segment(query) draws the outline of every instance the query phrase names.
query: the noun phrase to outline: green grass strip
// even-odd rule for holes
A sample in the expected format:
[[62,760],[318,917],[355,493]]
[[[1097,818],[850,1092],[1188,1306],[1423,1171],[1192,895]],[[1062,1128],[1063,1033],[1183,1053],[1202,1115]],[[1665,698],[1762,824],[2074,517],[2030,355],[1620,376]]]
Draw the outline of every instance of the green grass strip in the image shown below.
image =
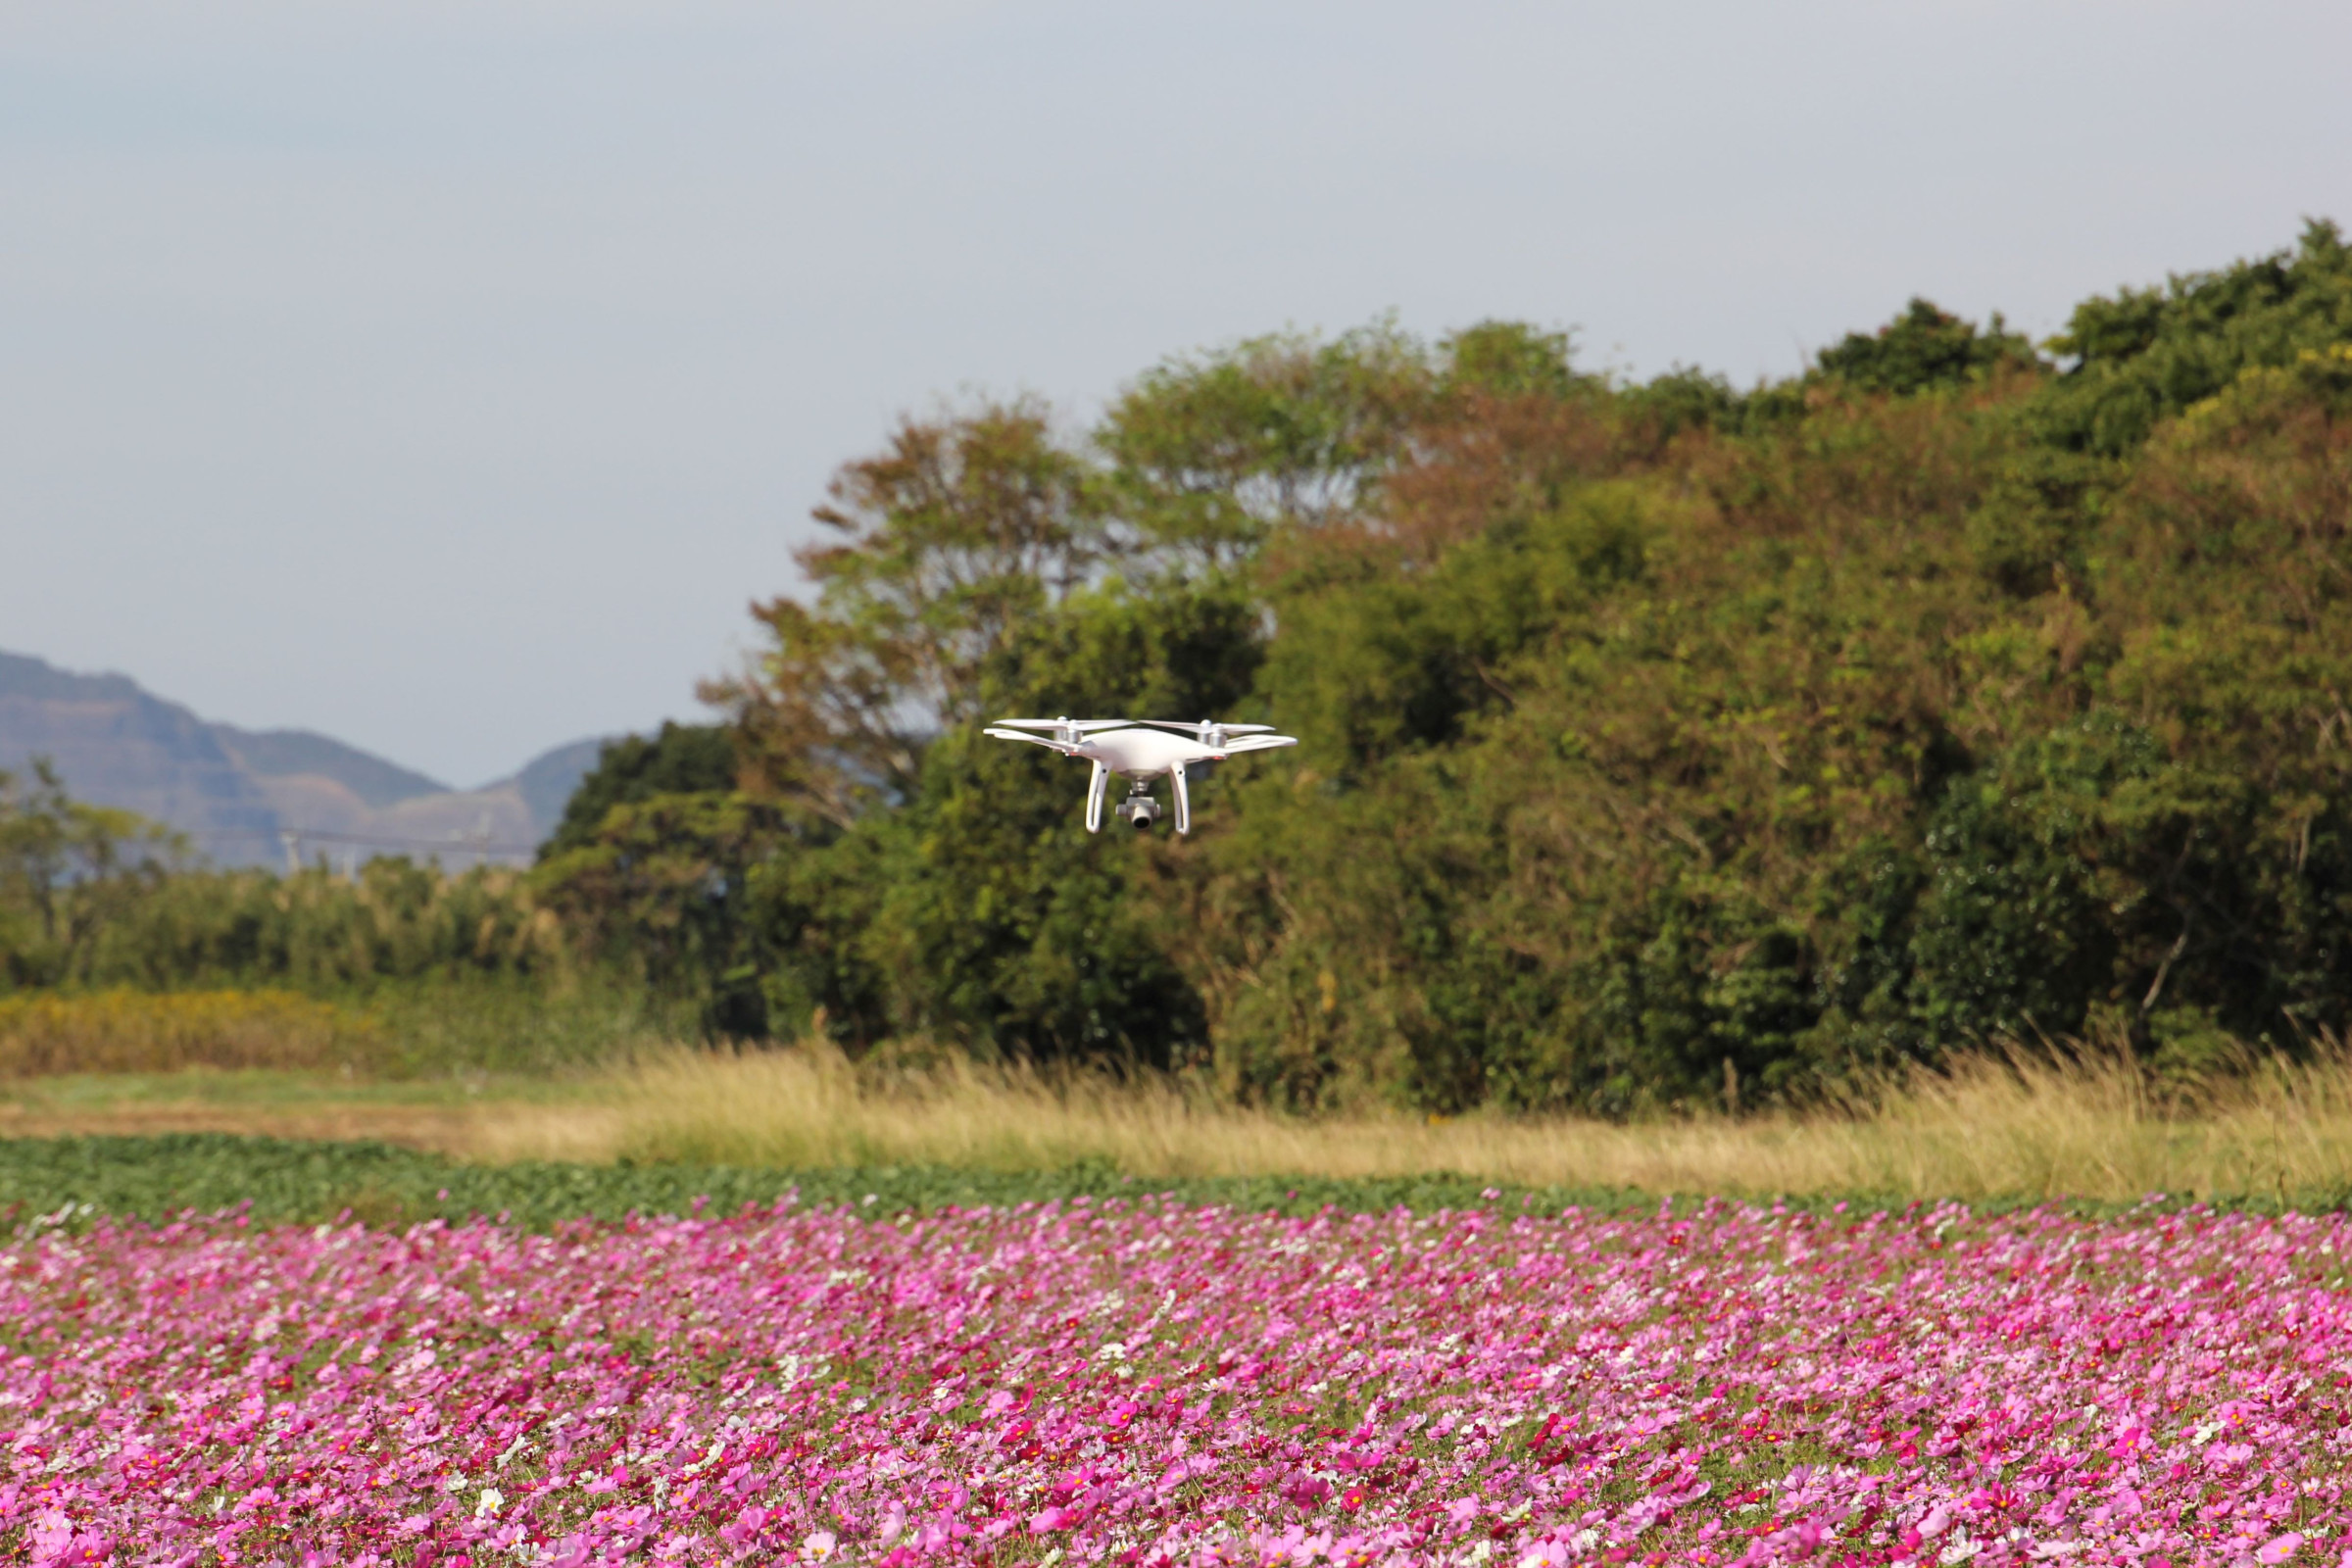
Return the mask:
[[[1169,1195],[1180,1201],[1292,1214],[1489,1208],[1500,1211],[1653,1210],[1664,1200],[1688,1212],[1695,1198],[1629,1190],[1506,1186],[1452,1172],[1393,1179],[1132,1177],[1100,1162],[1048,1171],[1009,1172],[914,1166],[791,1170],[691,1165],[467,1164],[375,1141],[311,1142],[214,1134],[0,1139],[0,1226],[84,1225],[99,1214],[161,1218],[242,1209],[256,1222],[316,1224],[349,1217],[378,1227],[489,1216],[542,1231],[570,1219],[736,1212],[746,1203],[765,1208],[790,1192],[805,1205],[855,1205],[881,1215],[1037,1201]],[[2258,1211],[2334,1211],[2352,1207],[2352,1190],[2224,1200],[2212,1206]],[[1788,1200],[1791,1208],[1863,1212],[1911,1207],[1916,1199],[1856,1194]],[[2062,1200],[2061,1207],[2087,1216],[2110,1215],[2149,1206]],[[2038,1204],[2046,1198],[2027,1196],[1973,1206],[1980,1213]]]
[[[192,1209],[204,1214],[242,1206],[257,1222],[317,1223],[349,1215],[373,1225],[495,1215],[534,1229],[584,1217],[734,1212],[747,1203],[764,1207],[791,1192],[805,1204],[849,1204],[885,1214],[1031,1201],[1172,1193],[1187,1201],[1307,1214],[1332,1206],[1363,1212],[1493,1206],[1489,1183],[1459,1175],[1358,1181],[1296,1178],[1172,1180],[1125,1177],[1106,1164],[1087,1163],[1052,1171],[1010,1172],[913,1166],[791,1170],[673,1164],[602,1165],[534,1161],[504,1165],[467,1164],[375,1141],[312,1142],[217,1134],[0,1139],[0,1215],[16,1226],[52,1214],[64,1222],[98,1212],[159,1219]],[[1540,1200],[1547,1205],[1655,1206],[1656,1196],[1617,1190],[1571,1193],[1546,1188]],[[1513,1207],[1530,1195],[1515,1189],[1506,1197]]]

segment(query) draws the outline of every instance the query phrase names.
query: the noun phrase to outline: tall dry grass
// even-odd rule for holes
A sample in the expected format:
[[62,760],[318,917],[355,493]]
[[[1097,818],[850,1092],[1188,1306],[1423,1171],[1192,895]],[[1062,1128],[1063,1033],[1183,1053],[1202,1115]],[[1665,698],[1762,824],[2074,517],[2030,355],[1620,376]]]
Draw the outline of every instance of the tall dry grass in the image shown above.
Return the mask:
[[[824,1050],[806,1047],[749,1054],[675,1052],[644,1059],[623,1076],[593,1136],[577,1117],[553,1109],[544,1134],[576,1155],[594,1151],[642,1159],[795,1166],[924,1164],[1029,1170],[1101,1159],[1137,1176],[1304,1174],[1366,1178],[1450,1171],[1523,1184],[1737,1195],[1866,1194],[1889,1199],[2075,1197],[2131,1202],[2157,1191],[2180,1198],[2309,1195],[2352,1186],[2352,1058],[2338,1050],[2309,1063],[2258,1062],[2181,1107],[2123,1055],[1976,1057],[1945,1074],[1918,1073],[1843,1109],[1740,1118],[1703,1117],[1623,1125],[1591,1120],[1475,1116],[1436,1121],[1390,1114],[1305,1120],[1217,1103],[1175,1083],[994,1070],[948,1058],[920,1071],[871,1072]],[[502,1147],[528,1153],[536,1137],[528,1118],[505,1123]]]
[[[645,1047],[630,1065],[552,1079],[542,1073],[440,1082],[431,1095],[318,1070],[385,1049],[375,1017],[286,993],[0,998],[0,1135],[207,1129],[299,1137],[379,1137],[466,1158],[680,1161],[792,1167],[910,1164],[1045,1171],[1091,1160],[1142,1177],[1298,1175],[1385,1178],[1446,1171],[1513,1184],[1736,1195],[1866,1195],[1890,1200],[2081,1198],[2129,1202],[2149,1195],[2294,1200],[2352,1193],[2352,1054],[2333,1042],[2308,1061],[2251,1060],[2184,1096],[2118,1051],[1980,1055],[1943,1074],[1918,1073],[1841,1107],[1732,1119],[1713,1115],[1638,1123],[1471,1115],[1449,1121],[1373,1113],[1307,1120],[1221,1102],[1176,1080],[993,1069],[946,1053],[877,1066],[814,1046],[738,1053]],[[277,1073],[186,1075],[187,1067],[278,1069]]]

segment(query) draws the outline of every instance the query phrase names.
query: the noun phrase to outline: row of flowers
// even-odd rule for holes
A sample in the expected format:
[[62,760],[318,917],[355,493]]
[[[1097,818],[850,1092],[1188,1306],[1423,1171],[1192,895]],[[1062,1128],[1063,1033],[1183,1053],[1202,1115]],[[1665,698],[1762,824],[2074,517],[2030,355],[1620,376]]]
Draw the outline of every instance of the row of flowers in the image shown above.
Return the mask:
[[1811,1214],[1720,1203],[1646,1216],[1455,1213],[1289,1218],[1147,1200],[899,1215],[797,1207],[532,1233],[496,1224],[266,1229],[229,1216],[26,1233],[0,1251],[0,1554],[36,1563],[520,1564],[940,1561],[1559,1564],[1563,1563],[2351,1563],[2352,1308],[2336,1274],[2352,1231],[2342,1219],[2150,1212],[2116,1222],[1926,1208],[1901,1215]]

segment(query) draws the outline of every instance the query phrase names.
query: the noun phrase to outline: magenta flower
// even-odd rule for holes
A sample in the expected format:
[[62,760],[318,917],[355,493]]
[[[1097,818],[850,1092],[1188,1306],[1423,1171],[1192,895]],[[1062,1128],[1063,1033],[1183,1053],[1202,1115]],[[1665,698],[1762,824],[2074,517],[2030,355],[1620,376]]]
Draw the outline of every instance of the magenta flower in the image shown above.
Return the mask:
[[0,1249],[0,1559],[40,1563],[534,1564],[919,1562],[1470,1564],[2235,1564],[2349,1558],[2344,1494],[2352,1454],[2352,1307],[2330,1271],[2352,1237],[2342,1219],[2151,1213],[2104,1224],[2040,1211],[1983,1220],[1955,1207],[1861,1218],[1710,1203],[1695,1213],[1271,1217],[1145,1201],[890,1217],[868,1209],[575,1225],[550,1237],[490,1225],[270,1230],[208,1220],[40,1233]]

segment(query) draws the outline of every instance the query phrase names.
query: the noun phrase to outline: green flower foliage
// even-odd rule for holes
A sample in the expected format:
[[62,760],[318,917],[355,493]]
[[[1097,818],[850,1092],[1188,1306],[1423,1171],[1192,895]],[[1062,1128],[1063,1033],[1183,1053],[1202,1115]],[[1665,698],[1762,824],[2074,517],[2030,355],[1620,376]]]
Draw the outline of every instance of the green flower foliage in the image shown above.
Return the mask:
[[[0,1222],[21,1234],[84,1229],[105,1215],[166,1222],[189,1213],[259,1225],[357,1222],[378,1227],[494,1220],[550,1232],[585,1220],[624,1223],[634,1217],[724,1215],[780,1204],[848,1208],[880,1221],[949,1208],[1152,1200],[1285,1214],[1491,1211],[1554,1215],[1569,1206],[1596,1213],[1694,1214],[1720,1200],[1627,1189],[1519,1185],[1452,1171],[1395,1178],[1134,1176],[1098,1160],[1038,1172],[927,1166],[833,1167],[795,1170],[705,1165],[597,1165],[545,1161],[477,1166],[372,1141],[319,1143],[212,1134],[0,1140]],[[2352,1208],[2352,1185],[2211,1197],[2214,1208],[2314,1214]],[[2183,1200],[2130,1205],[2025,1194],[1970,1204],[1983,1217],[2025,1208],[2093,1217],[2170,1212],[2187,1206]],[[1918,1209],[1916,1197],[1864,1193],[1819,1193],[1779,1200],[1775,1207],[1825,1214]]]
[[584,1219],[622,1221],[633,1215],[731,1214],[748,1205],[843,1205],[880,1217],[956,1207],[1169,1196],[1181,1201],[1309,1216],[1330,1207],[1355,1212],[1489,1208],[1555,1212],[1569,1204],[1604,1211],[1658,1207],[1658,1197],[1625,1190],[1495,1187],[1475,1175],[1440,1173],[1408,1178],[1337,1179],[1301,1176],[1169,1179],[1124,1175],[1106,1163],[1087,1162],[1053,1171],[995,1171],[924,1166],[786,1170],[696,1165],[597,1165],[529,1160],[498,1166],[467,1164],[377,1142],[314,1143],[207,1134],[0,1140],[0,1221],[19,1228],[79,1227],[99,1215],[132,1215],[152,1221],[239,1210],[250,1222],[318,1224],[352,1219],[377,1226],[491,1217],[545,1231]]

